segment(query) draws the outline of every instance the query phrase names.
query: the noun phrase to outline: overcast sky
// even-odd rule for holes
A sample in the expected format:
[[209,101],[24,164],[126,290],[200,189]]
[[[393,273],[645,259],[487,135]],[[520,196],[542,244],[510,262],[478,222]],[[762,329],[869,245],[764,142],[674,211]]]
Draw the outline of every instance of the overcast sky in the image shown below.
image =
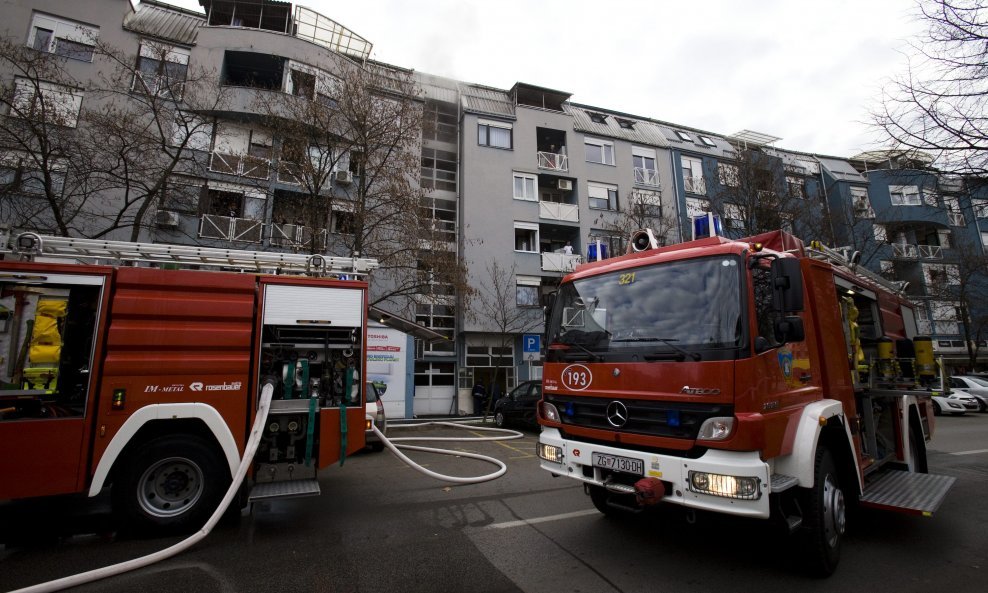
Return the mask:
[[[913,0],[704,0],[690,3],[665,0],[554,1],[532,0],[365,0],[358,2],[310,0],[301,3],[336,21],[373,43],[374,59],[424,72],[505,89],[520,81],[572,93],[572,101],[676,123],[726,135],[747,129],[782,137],[778,147],[847,157],[875,146],[865,123],[886,79],[904,69],[906,42],[922,31]],[[198,0],[167,0],[180,6],[199,9]]]

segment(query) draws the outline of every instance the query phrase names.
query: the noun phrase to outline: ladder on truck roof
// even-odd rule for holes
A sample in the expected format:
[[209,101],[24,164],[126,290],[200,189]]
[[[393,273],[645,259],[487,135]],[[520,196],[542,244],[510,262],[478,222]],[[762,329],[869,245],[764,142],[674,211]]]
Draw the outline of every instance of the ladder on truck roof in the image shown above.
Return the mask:
[[811,241],[809,247],[806,248],[807,255],[815,259],[828,262],[846,269],[852,273],[865,278],[894,293],[904,293],[905,283],[891,281],[858,264],[854,255],[848,257],[845,252],[825,246],[818,241]]
[[88,239],[41,235],[31,232],[25,232],[17,236],[12,242],[10,252],[26,260],[36,257],[64,258],[78,260],[93,260],[86,263],[105,263],[140,262],[186,266],[234,268],[264,273],[303,274],[318,276],[334,275],[354,279],[363,278],[372,270],[380,267],[377,259],[337,257],[321,255],[254,251],[167,244]]

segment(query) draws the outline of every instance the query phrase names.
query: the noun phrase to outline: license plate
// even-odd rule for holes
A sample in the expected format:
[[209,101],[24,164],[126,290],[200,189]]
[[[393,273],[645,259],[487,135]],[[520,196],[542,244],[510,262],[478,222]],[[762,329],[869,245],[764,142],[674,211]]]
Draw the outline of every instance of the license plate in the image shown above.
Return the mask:
[[642,460],[600,453],[592,453],[592,462],[593,466],[604,468],[619,472],[640,475],[644,475],[644,464]]

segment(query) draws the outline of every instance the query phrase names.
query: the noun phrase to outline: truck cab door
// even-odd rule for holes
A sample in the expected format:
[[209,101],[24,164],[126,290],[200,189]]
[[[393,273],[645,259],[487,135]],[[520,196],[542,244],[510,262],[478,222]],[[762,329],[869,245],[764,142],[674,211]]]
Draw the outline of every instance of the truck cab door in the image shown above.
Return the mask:
[[91,420],[95,410],[96,379],[102,332],[97,329],[105,326],[106,292],[110,272],[106,269],[90,275],[65,272],[69,266],[0,264],[0,452],[0,500],[77,492],[84,489],[87,475],[85,470],[93,427]]

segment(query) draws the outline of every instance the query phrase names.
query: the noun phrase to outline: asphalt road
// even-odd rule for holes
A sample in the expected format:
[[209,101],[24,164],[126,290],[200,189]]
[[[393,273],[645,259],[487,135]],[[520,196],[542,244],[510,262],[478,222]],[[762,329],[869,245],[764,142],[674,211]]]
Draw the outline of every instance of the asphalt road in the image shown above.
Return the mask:
[[[534,432],[517,441],[453,445],[464,450],[492,454],[508,463],[508,473],[497,481],[465,486],[446,485],[411,470],[389,453],[363,453],[321,473],[322,496],[258,504],[237,523],[222,525],[193,549],[155,566],[82,587],[77,591],[206,592],[220,591],[451,592],[635,592],[644,591],[873,592],[984,591],[988,549],[988,414],[938,418],[937,435],[930,447],[930,470],[959,478],[939,512],[932,519],[865,510],[854,518],[838,572],[828,580],[807,579],[795,565],[791,543],[762,522],[701,514],[693,525],[675,507],[627,520],[608,519],[596,512],[578,484],[552,478],[536,466]],[[0,590],[5,591],[139,556],[168,546],[179,538],[135,539],[115,536],[103,502],[62,501],[0,506]],[[433,470],[462,476],[491,472],[491,466],[470,459],[414,453]]]

